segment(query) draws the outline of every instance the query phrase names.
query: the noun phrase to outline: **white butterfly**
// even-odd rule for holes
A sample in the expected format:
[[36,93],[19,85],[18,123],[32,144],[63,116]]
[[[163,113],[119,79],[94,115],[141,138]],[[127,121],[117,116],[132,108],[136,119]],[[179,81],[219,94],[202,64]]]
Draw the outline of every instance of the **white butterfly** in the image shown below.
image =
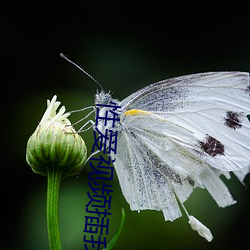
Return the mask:
[[[190,195],[195,187],[206,188],[220,208],[236,203],[228,189],[219,176],[224,174],[228,179],[232,171],[241,182],[249,171],[250,173],[250,123],[247,117],[250,113],[250,93],[249,74],[240,72],[211,72],[178,77],[161,81],[150,85],[132,94],[120,102],[112,98],[110,94],[103,91],[96,94],[95,104],[105,104],[111,101],[117,102],[120,107],[120,121],[115,128],[118,132],[117,147],[117,154],[112,156],[116,159],[114,163],[123,195],[129,204],[131,209],[138,211],[148,209],[162,211],[166,220],[172,221],[181,216],[178,200],[188,215],[191,227],[208,240],[212,240],[212,235],[209,229],[188,213],[183,204]],[[101,131],[108,129],[111,124],[104,126],[104,122],[99,122],[97,128]],[[100,114],[104,114],[108,109],[104,107],[100,109]]]

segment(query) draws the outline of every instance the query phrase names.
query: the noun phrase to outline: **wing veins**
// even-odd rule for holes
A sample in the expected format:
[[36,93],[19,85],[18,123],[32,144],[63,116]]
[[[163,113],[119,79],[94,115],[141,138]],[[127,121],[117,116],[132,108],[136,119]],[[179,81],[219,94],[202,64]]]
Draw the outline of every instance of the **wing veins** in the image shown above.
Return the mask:
[[[146,188],[147,186],[145,182],[145,178],[146,179],[144,175],[144,172],[143,172],[141,167],[140,166],[140,165],[137,166],[141,168],[140,169],[141,172],[143,176],[142,180],[143,180],[144,189],[146,193],[147,201],[149,207],[149,201],[150,199],[147,188]],[[138,148],[141,149],[141,145],[137,142],[133,136],[134,135],[131,135],[132,141],[133,139],[134,144],[137,144]],[[139,162],[138,158],[136,154],[134,154],[137,160],[137,162]],[[141,151],[144,155],[145,156],[146,156],[144,152],[144,151],[141,150]],[[135,180],[136,180],[135,174],[134,176]],[[138,197],[140,197],[139,195],[138,193]],[[139,188],[136,189],[139,190]],[[129,130],[128,132],[130,133]]]
[[[140,199],[139,196],[140,198],[138,191],[139,189],[138,184],[136,180],[135,171],[134,173],[134,169],[132,166],[131,170],[132,168],[133,176],[134,181],[135,179],[134,184],[136,185],[136,189],[131,189],[134,190],[136,193],[137,199],[140,203]],[[127,149],[128,147],[129,156],[133,155],[132,156],[134,155],[133,149],[132,151],[131,147],[132,149],[131,144],[131,143],[128,142],[130,141],[126,134],[125,132],[124,137],[126,138],[126,142],[128,146]],[[132,159],[132,157],[129,158]],[[131,196],[133,197],[133,195]],[[133,200],[133,198],[131,199]]]

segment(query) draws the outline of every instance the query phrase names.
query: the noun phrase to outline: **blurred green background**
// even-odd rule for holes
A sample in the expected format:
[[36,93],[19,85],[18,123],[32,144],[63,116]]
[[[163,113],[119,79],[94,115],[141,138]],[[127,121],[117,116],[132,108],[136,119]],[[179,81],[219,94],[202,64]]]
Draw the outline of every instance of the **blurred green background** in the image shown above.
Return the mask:
[[[246,7],[234,5],[220,6],[209,1],[209,5],[196,6],[153,2],[143,2],[137,5],[135,1],[97,2],[65,2],[53,1],[31,2],[20,1],[1,4],[1,73],[2,99],[2,166],[2,230],[1,249],[48,250],[45,207],[46,203],[46,178],[34,174],[25,161],[26,142],[35,129],[46,107],[46,100],[56,94],[68,111],[92,105],[97,86],[92,80],[59,57],[59,53],[63,52],[68,55],[103,85],[104,89],[113,91],[113,97],[121,100],[138,89],[151,83],[171,77],[198,72],[226,70],[250,71],[249,19]],[[234,177],[226,182],[237,201],[236,205],[223,209],[218,207],[205,190],[196,190],[186,204],[188,211],[210,228],[215,238],[210,244],[192,231],[185,216],[173,222],[165,222],[161,212],[153,211],[132,212],[123,197],[116,176],[113,181],[114,191],[112,198],[112,215],[110,219],[110,227],[109,240],[118,226],[121,216],[121,207],[125,208],[126,218],[122,233],[114,249],[193,249],[225,249],[233,245],[241,249],[248,249],[249,225],[249,189],[240,184]],[[60,195],[60,225],[63,250],[77,250],[84,249],[83,235],[85,210],[87,199],[89,164],[79,177],[70,177],[62,181]],[[90,152],[93,141],[92,131],[82,134]],[[250,176],[245,180],[246,186],[250,187]],[[73,121],[78,119],[72,115]]]

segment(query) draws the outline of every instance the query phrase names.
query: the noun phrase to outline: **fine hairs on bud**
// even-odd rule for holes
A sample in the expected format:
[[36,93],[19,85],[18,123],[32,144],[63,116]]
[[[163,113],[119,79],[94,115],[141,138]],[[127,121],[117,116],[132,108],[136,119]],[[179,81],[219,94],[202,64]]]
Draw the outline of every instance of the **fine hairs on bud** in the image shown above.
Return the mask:
[[76,67],[90,78],[96,83],[97,83],[97,84],[101,89],[103,92],[103,88],[101,84],[92,76],[84,70],[78,65],[68,58],[65,54],[61,53],[60,52],[60,57],[70,63]]

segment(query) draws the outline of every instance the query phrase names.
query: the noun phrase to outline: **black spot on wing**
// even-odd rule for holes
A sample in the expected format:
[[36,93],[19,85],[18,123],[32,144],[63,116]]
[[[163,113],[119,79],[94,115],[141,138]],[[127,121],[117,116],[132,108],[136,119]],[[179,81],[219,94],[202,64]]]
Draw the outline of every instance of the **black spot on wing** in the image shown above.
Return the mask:
[[250,85],[248,85],[246,91],[246,92],[250,94]]
[[241,122],[242,113],[230,111],[227,111],[226,118],[224,118],[224,124],[230,128],[234,129],[234,130],[239,128],[242,127]]
[[195,181],[189,176],[186,178],[190,185],[194,187],[195,183]]
[[200,148],[205,152],[211,156],[214,157],[217,155],[224,155],[224,150],[225,152],[224,146],[221,142],[212,137],[208,135],[207,136],[204,141],[200,141],[199,144]]

